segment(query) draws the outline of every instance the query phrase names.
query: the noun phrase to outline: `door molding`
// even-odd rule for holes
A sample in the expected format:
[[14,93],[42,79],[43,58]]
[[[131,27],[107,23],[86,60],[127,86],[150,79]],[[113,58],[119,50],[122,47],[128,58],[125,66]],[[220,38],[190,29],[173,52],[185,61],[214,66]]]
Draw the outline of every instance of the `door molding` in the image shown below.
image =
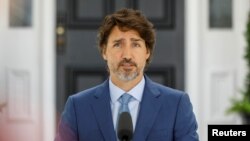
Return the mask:
[[55,82],[56,77],[55,74],[55,62],[56,58],[55,47],[55,41],[56,41],[55,37],[56,13],[55,9],[56,5],[56,0],[42,0],[44,1],[40,1],[40,5],[43,5],[38,8],[41,8],[40,12],[41,18],[40,30],[41,36],[40,40],[41,54],[41,65],[42,63],[41,70],[41,82],[42,86],[41,87],[42,99],[41,104],[42,102],[42,109],[43,113],[41,114],[42,116],[42,126],[41,128],[43,132],[42,139],[44,141],[54,140],[55,136],[56,126],[56,109],[55,111],[56,106],[56,102],[55,97],[56,97]]

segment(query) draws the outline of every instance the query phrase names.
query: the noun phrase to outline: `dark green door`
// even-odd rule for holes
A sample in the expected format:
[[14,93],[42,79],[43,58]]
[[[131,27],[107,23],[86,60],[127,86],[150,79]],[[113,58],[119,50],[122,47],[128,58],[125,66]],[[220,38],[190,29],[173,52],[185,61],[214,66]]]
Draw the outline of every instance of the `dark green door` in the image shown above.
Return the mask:
[[100,83],[107,78],[106,67],[105,63],[102,59],[98,51],[96,41],[97,29],[102,20],[105,15],[121,8],[126,7],[142,10],[147,17],[154,23],[157,32],[156,47],[152,63],[146,72],[154,80],[170,87],[184,90],[184,8],[184,0],[57,0],[57,69],[56,73],[57,79],[57,113],[61,112],[68,96],[73,94],[78,91],[85,89]]

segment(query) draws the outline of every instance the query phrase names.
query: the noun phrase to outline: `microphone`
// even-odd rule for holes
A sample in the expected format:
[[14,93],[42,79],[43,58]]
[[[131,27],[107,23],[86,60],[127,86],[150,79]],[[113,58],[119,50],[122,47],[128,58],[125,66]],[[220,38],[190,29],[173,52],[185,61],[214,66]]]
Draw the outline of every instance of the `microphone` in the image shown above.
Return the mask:
[[118,129],[117,127],[118,131],[117,129],[118,138],[121,140],[119,141],[130,141],[132,139],[133,135],[133,127],[132,120],[131,116],[129,112],[122,112],[119,117],[118,122]]

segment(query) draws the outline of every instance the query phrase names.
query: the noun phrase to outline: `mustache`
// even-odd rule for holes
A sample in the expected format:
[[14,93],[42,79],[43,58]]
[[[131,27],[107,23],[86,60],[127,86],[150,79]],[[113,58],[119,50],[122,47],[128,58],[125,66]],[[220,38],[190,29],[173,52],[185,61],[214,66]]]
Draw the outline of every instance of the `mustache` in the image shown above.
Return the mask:
[[130,59],[122,59],[124,60],[120,61],[118,65],[121,66],[125,64],[129,64],[137,67],[137,64],[133,61]]

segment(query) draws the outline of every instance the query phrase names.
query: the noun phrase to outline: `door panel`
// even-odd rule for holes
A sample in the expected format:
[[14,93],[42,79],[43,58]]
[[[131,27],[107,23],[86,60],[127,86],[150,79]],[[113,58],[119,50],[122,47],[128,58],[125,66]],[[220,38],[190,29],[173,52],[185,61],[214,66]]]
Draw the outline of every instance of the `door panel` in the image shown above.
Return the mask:
[[97,34],[97,30],[104,16],[117,10],[124,7],[132,8],[142,10],[145,15],[154,23],[157,32],[156,47],[153,60],[146,72],[152,79],[158,82],[171,87],[183,90],[184,88],[184,12],[184,0],[105,0],[101,1],[83,0],[58,0],[57,17],[57,27],[62,27],[64,30],[63,34],[57,34],[57,107],[58,113],[62,112],[63,107],[68,96],[85,89],[100,83],[107,78],[106,65],[101,56],[97,48],[96,38]]

